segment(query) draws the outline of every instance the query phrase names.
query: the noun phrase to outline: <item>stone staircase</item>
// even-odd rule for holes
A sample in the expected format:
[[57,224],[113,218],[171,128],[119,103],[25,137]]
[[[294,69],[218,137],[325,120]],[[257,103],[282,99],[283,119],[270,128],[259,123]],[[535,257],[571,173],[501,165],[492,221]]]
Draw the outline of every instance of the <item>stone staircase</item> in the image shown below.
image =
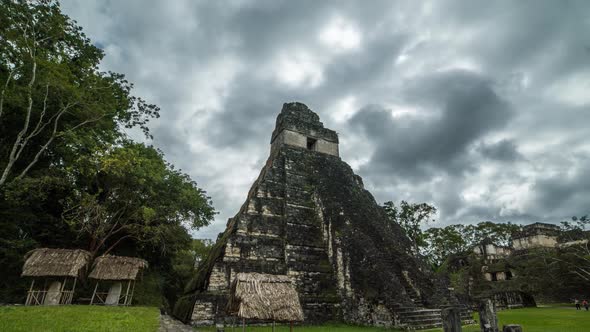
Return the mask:
[[400,307],[397,309],[398,317],[400,322],[399,326],[408,330],[413,330],[428,329],[433,328],[442,327],[441,309],[428,309],[421,307]]
[[[442,327],[442,320],[441,313],[442,309],[438,308],[430,309],[422,307],[402,306],[398,306],[396,309],[396,313],[398,314],[399,326],[407,330],[418,330],[436,328]],[[474,323],[471,311],[469,308],[465,307],[461,311],[461,319],[464,324],[470,324]]]
[[[406,294],[411,301],[411,303],[396,306],[395,311],[397,314],[399,321],[399,326],[408,330],[415,330],[428,329],[442,327],[442,318],[441,316],[442,308],[425,308],[421,296],[412,285],[412,283],[403,271],[397,275],[404,289]],[[473,323],[473,319],[470,308],[464,307],[461,311],[461,319],[464,324],[468,324]]]
[[[398,323],[399,327],[408,330],[418,330],[436,328],[442,327],[442,320],[441,313],[443,308],[425,308],[418,294],[408,285],[404,285],[406,289],[406,293],[413,303],[404,305],[398,305],[394,307],[397,315]],[[470,324],[474,323],[471,309],[465,306],[461,307],[461,319],[464,324]]]
[[404,288],[406,294],[414,305],[418,306],[422,306],[422,300],[420,295],[405,279],[401,279],[401,283]]

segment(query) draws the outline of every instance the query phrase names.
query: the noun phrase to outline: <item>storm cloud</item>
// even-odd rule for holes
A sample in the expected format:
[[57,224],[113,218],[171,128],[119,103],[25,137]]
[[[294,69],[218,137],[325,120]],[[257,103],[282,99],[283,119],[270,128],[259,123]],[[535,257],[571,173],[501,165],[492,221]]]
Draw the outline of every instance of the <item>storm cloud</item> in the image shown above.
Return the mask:
[[[137,94],[162,107],[162,117],[152,125],[154,140],[149,142],[164,151],[167,159],[191,175],[212,197],[219,214],[214,224],[195,233],[197,237],[215,237],[225,226],[226,219],[236,213],[269,154],[269,140],[276,116],[283,102],[302,101],[319,114],[326,127],[339,131],[341,155],[365,180],[365,185],[380,202],[405,200],[429,202],[439,208],[439,224],[477,222],[483,220],[523,222],[542,221],[555,222],[588,212],[590,157],[590,36],[590,4],[586,1],[346,1],[143,1],[63,1],[63,8],[106,53],[101,69],[125,73],[135,85]],[[130,131],[131,136],[142,141],[140,134]]]
[[475,165],[475,161],[466,156],[471,145],[486,134],[505,125],[511,116],[510,105],[497,96],[486,79],[476,74],[461,70],[440,73],[425,76],[408,83],[409,88],[403,94],[408,97],[407,104],[429,111],[420,117],[418,110],[413,118],[395,117],[390,109],[378,109],[374,107],[367,107],[350,119],[350,124],[354,127],[359,127],[375,145],[375,150],[369,163],[361,169],[364,173],[377,174],[393,174],[423,178],[429,178],[433,172],[442,171],[455,174]]

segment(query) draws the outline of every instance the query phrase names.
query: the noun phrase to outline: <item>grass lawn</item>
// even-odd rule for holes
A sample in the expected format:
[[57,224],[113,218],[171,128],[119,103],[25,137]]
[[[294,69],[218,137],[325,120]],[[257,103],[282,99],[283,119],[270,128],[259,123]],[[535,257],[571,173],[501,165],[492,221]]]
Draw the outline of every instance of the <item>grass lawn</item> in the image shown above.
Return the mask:
[[[520,324],[525,332],[585,332],[590,331],[590,312],[582,311],[576,311],[573,305],[552,305],[550,306],[541,306],[538,308],[531,308],[504,310],[498,313],[500,331],[502,328],[503,324]],[[390,329],[354,326],[338,325],[324,325],[322,326],[294,326],[294,332],[315,332],[324,331],[347,332],[378,332],[395,331]],[[259,327],[253,326],[246,329],[247,332],[272,332],[271,327]],[[463,332],[480,332],[479,325],[463,326]],[[283,325],[275,327],[277,332],[285,332],[289,331],[289,327]],[[226,332],[242,332],[241,327],[236,327],[233,331],[231,327],[226,327]],[[199,331],[208,332],[214,332],[215,328],[199,328]],[[424,330],[424,332],[439,332],[443,329],[433,329],[431,330]]]
[[[375,332],[398,331],[402,330],[397,330],[374,327],[353,326],[341,324],[326,324],[319,326],[299,326],[295,325],[293,328],[293,332],[319,332],[324,331],[347,332]],[[246,326],[246,332],[272,332],[272,327],[268,326]],[[289,332],[289,325],[276,325],[275,332]],[[242,332],[241,324],[233,329],[230,327],[225,327],[225,332]],[[198,332],[213,332],[217,330],[213,327],[209,327],[205,328],[198,328]]]
[[40,331],[55,332],[70,331],[74,332],[89,331],[95,332],[110,331],[139,331],[156,332],[159,326],[159,310],[154,307],[113,307],[72,305],[70,306],[14,306],[0,307],[0,331],[6,331],[15,332],[19,331],[34,332]]
[[[159,310],[154,307],[112,307],[90,306],[66,306],[58,307],[44,306],[30,307],[18,306],[0,307],[0,331],[24,331],[28,332],[45,331],[90,331],[94,332],[103,331],[148,331],[156,332],[159,325]],[[518,309],[499,311],[500,330],[503,324],[515,323],[522,325],[525,332],[575,332],[590,331],[590,312],[582,311],[576,311],[574,306],[555,305],[532,308]],[[317,332],[324,331],[347,332],[377,332],[394,331],[379,328],[352,326],[337,324],[327,324],[320,326],[294,326],[294,332]],[[272,327],[262,327],[252,326],[245,329],[249,332],[270,332]],[[479,332],[479,325],[463,326],[463,332]],[[283,325],[277,325],[276,332],[288,332],[290,327]],[[241,332],[241,327],[234,328],[226,327],[227,332]],[[215,331],[215,328],[198,328],[204,332]],[[423,332],[441,332],[440,328]]]
[[[530,332],[579,332],[590,331],[590,311],[576,311],[573,305],[566,306],[564,305],[551,305],[541,306],[537,308],[529,308],[506,310],[498,312],[499,324],[500,330],[503,324],[519,324],[523,327],[523,331]],[[480,332],[477,325],[472,327],[464,328],[463,331],[468,332]]]

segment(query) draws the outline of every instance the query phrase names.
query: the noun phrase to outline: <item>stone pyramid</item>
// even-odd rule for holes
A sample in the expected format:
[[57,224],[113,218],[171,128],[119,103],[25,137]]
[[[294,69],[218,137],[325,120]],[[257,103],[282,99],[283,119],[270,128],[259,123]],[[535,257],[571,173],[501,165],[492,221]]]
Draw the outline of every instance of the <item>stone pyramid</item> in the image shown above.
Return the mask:
[[324,127],[317,114],[301,103],[286,103],[277,118],[275,129],[272,134],[270,156],[250,190],[246,200],[236,215],[228,221],[226,230],[219,237],[209,257],[201,264],[195,277],[187,287],[185,296],[176,303],[175,316],[194,325],[206,325],[227,321],[225,309],[230,284],[238,272],[256,272],[289,276],[296,285],[307,323],[335,320],[366,325],[404,325],[404,313],[421,311],[455,303],[446,286],[432,275],[422,261],[412,254],[410,241],[398,225],[390,222],[371,194],[364,189],[362,180],[339,156],[337,132]]

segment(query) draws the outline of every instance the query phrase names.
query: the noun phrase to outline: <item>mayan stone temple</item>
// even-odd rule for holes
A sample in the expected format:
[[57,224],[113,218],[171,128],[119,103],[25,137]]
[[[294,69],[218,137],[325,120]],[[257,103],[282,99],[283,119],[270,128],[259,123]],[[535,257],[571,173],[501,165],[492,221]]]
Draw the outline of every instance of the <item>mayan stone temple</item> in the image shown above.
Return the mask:
[[201,264],[195,277],[187,287],[185,296],[178,301],[175,310],[176,316],[195,325],[207,325],[229,321],[226,312],[229,286],[239,272],[256,272],[290,277],[295,284],[304,313],[304,323],[335,320],[366,325],[407,326],[419,328],[441,325],[440,311],[443,307],[458,304],[446,285],[430,274],[422,261],[412,254],[410,241],[399,226],[388,221],[383,210],[368,191],[364,189],[362,180],[339,156],[338,133],[324,127],[317,114],[301,103],[288,103],[283,105],[271,137],[270,156],[250,190],[245,202],[235,216],[229,219],[225,232],[220,235],[208,259]]

